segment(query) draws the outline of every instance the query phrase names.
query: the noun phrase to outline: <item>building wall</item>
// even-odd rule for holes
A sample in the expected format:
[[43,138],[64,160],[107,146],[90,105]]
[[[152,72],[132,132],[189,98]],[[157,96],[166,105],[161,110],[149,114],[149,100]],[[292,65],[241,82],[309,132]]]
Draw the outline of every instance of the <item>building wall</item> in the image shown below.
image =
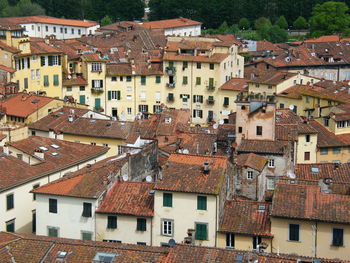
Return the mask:
[[170,35],[181,36],[200,36],[201,34],[201,25],[195,25],[193,26],[188,26],[172,28],[168,28],[164,30],[166,36]]
[[[298,136],[297,151],[297,163],[299,164],[316,163],[317,161],[317,134],[309,134],[310,138],[310,142],[306,142],[306,134],[301,134]],[[309,152],[310,154],[310,160],[305,160],[305,152]]]
[[[96,225],[95,211],[98,205],[96,199],[91,199],[71,197],[37,194],[37,233],[39,235],[48,235],[48,226],[53,227],[59,227],[59,237],[78,239],[82,239],[82,231],[92,232],[92,240],[95,240],[95,223]],[[83,202],[87,202],[92,203],[92,217],[82,217],[83,207]],[[49,213],[49,198],[57,199],[57,213]]]
[[[24,23],[20,25],[25,28],[24,33],[30,37],[37,37],[44,38],[47,36],[51,35],[55,35],[57,39],[65,39],[78,38],[82,36],[83,35],[94,34],[97,28],[98,30],[99,26],[99,25],[88,27],[66,26],[57,24],[35,23]],[[63,32],[61,34],[61,28],[63,28]],[[65,33],[65,29],[67,29],[67,33]],[[46,30],[46,27],[48,27],[48,30]],[[54,29],[55,27],[56,31],[55,33]],[[74,32],[73,34],[72,30],[73,28]],[[80,29],[80,33],[79,35],[79,31]]]
[[[173,207],[163,207],[163,191],[155,191],[154,207],[155,215],[154,214],[152,235],[153,245],[158,246],[164,243],[168,243],[169,239],[174,239],[177,243],[181,243],[187,235],[187,229],[195,229],[195,222],[208,224],[207,230],[208,240],[202,241],[196,240],[195,245],[211,246],[215,246],[216,241],[217,215],[217,197],[215,196],[207,195],[207,210],[197,210],[197,196],[201,194],[181,193],[177,193],[173,192]],[[174,228],[173,236],[163,236],[161,233],[161,219],[169,219],[173,220]]]
[[7,128],[4,129],[0,128],[0,133],[3,134],[7,135],[7,137],[5,139],[6,142],[13,142],[25,139],[28,137],[28,127],[26,126],[19,126],[17,127],[11,128],[7,129]]
[[350,152],[349,147],[345,146],[346,147],[340,147],[340,152],[339,152],[335,150],[339,147],[323,147],[324,149],[326,148],[328,149],[327,154],[323,154],[325,153],[323,152],[320,147],[316,153],[317,155],[317,162],[320,163],[328,163],[337,162],[346,163],[350,161]]
[[137,244],[137,242],[144,242],[148,245],[152,245],[151,242],[152,222],[152,218],[146,218],[146,227],[146,231],[136,231],[137,223],[137,218],[145,218],[145,217],[130,216],[124,215],[117,215],[117,229],[107,229],[108,214],[96,214],[96,241],[111,240],[115,240],[123,242],[121,243]]
[[[238,250],[247,250],[249,251],[253,250],[253,236],[243,235],[239,234],[235,234],[234,236],[235,242],[235,246],[234,248]],[[220,248],[227,248],[226,245],[226,233],[217,232],[217,247]],[[271,252],[271,239],[266,238],[262,238],[262,242],[268,244],[268,248],[264,251],[268,252]]]

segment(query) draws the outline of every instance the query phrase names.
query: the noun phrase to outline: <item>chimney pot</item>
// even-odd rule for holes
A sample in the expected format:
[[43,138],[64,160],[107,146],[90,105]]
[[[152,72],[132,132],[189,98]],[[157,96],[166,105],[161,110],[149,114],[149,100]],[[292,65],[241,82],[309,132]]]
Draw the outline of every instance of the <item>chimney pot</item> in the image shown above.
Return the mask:
[[204,161],[204,165],[203,169],[205,174],[208,174],[210,170],[209,167],[209,161]]

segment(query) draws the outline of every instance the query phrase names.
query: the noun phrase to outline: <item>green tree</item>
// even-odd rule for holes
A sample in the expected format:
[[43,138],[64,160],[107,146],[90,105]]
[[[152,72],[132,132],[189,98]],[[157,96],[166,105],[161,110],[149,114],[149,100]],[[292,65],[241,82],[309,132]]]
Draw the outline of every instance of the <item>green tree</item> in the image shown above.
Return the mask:
[[224,21],[220,26],[218,29],[218,33],[225,34],[223,33],[228,33],[229,29],[229,27],[226,21]]
[[272,25],[270,20],[268,18],[264,17],[261,17],[256,20],[255,19],[254,26],[256,30],[260,30],[260,28],[266,28],[271,26]]
[[349,8],[345,3],[341,2],[336,2],[330,1],[322,4],[318,4],[313,8],[312,15],[310,19],[310,26],[311,24],[310,32],[311,36],[316,37],[323,35],[340,34],[344,32],[349,27],[350,23],[350,16],[348,13]]
[[242,29],[249,29],[250,27],[250,21],[246,18],[241,18],[239,21],[239,28]]
[[288,34],[285,30],[281,28],[277,25],[272,25],[268,30],[268,40],[271,42],[275,43],[279,43],[286,42],[288,39]]
[[113,22],[109,16],[107,15],[105,16],[101,19],[100,25],[101,23],[101,26],[104,26],[112,24]]
[[10,17],[17,16],[25,16],[44,15],[45,13],[45,9],[40,6],[40,5],[36,3],[32,3],[31,0],[21,0],[14,6],[8,6],[2,10],[2,16]]
[[300,16],[293,22],[293,27],[296,29],[304,29],[308,28],[308,23],[304,17]]
[[285,17],[283,15],[279,17],[279,18],[275,23],[275,25],[279,26],[281,29],[287,29],[288,27],[288,23]]

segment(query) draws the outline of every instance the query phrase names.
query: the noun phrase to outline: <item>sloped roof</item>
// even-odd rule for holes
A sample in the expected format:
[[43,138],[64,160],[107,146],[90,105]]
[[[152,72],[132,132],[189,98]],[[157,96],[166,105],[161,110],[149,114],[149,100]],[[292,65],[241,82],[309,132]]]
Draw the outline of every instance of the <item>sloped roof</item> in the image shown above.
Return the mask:
[[262,156],[252,153],[248,153],[246,154],[239,154],[237,157],[237,165],[240,166],[245,167],[249,167],[261,172],[265,166],[268,160],[268,159]]
[[220,88],[221,90],[225,90],[240,91],[248,91],[248,84],[247,86],[248,79],[244,78],[231,78],[231,79],[223,84]]
[[196,25],[200,25],[203,23],[185,18],[181,17],[180,18],[164,20],[154,21],[149,22],[145,22],[141,24],[140,25],[146,28],[155,29],[166,29],[170,28],[183,27]]
[[243,153],[251,153],[272,154],[277,154],[282,155],[285,153],[286,149],[287,143],[283,141],[279,141],[259,140],[249,140],[243,139],[237,149],[238,152]]

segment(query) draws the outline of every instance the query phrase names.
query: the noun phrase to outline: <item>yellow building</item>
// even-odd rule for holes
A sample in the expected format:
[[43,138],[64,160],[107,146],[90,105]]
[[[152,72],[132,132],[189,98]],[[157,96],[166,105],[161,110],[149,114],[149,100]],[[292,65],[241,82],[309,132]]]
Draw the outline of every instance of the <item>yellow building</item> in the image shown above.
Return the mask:
[[273,236],[271,233],[271,223],[269,217],[269,204],[264,202],[248,201],[242,201],[226,200],[224,208],[223,216],[221,219],[217,237],[217,247],[222,248],[232,248],[240,250],[250,250],[271,252],[272,248],[272,240]]
[[271,231],[274,236],[272,243],[272,253],[276,253],[295,254],[317,258],[324,258],[349,260],[349,254],[350,230],[348,213],[350,201],[350,197],[345,195],[322,193],[320,186],[310,185],[299,185],[279,184],[275,190],[271,214]]

